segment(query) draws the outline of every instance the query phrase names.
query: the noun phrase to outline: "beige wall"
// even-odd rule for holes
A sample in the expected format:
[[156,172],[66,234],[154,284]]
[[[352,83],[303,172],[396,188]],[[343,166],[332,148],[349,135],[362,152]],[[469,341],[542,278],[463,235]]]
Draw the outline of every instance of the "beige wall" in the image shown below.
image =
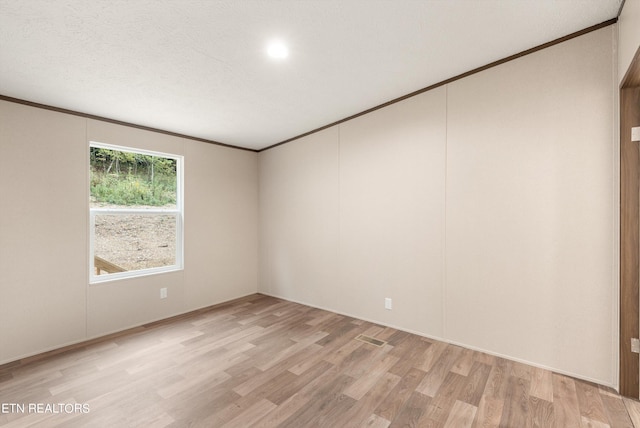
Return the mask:
[[87,244],[87,193],[86,164],[88,156],[85,119],[0,101],[0,358],[0,363],[86,338],[86,304],[88,271]]
[[[339,290],[341,305],[337,309],[348,313],[356,308],[359,316],[442,338],[444,259],[443,249],[445,228],[444,208],[445,182],[446,88],[439,88],[340,125],[340,234],[339,241],[340,267]],[[385,310],[383,304],[385,298],[392,298],[393,310]]]
[[261,250],[260,259],[261,269],[260,276],[261,288],[264,292],[274,295],[281,295],[297,301],[312,301],[321,306],[332,307],[341,300],[337,288],[339,262],[338,257],[338,208],[339,204],[338,167],[338,136],[336,127],[306,137],[304,144],[286,144],[262,153],[260,159],[260,240]]
[[185,144],[185,180],[187,187],[185,199],[185,285],[185,305],[189,308],[199,308],[256,292],[258,276],[258,184],[257,177],[258,169],[256,153],[226,148],[187,140]]
[[636,52],[640,47],[640,0],[625,0],[624,6],[618,21],[619,38],[618,45],[618,72],[619,82],[621,82]]
[[[615,386],[616,348],[615,254],[614,89],[614,27],[608,27],[483,72],[260,154],[260,208],[261,260],[260,291],[439,338]],[[393,311],[384,310],[384,297],[393,298]]]
[[[0,364],[26,356],[253,293],[257,287],[257,158],[255,153],[215,146],[189,140],[6,102],[0,101],[0,191],[2,202],[0,217]],[[185,160],[185,254],[183,271],[88,285],[88,144],[90,140],[183,155]],[[160,287],[168,287],[168,299],[159,299]]]
[[[444,201],[444,180],[445,90],[439,89],[352,121],[339,128],[334,127],[303,139],[260,153],[261,291],[271,294],[419,331],[427,324],[431,335],[441,336],[443,267]],[[386,297],[392,298],[396,311],[386,311],[379,303]]]
[[447,261],[446,332],[449,340],[524,360],[605,383],[614,383],[612,350],[614,346],[614,239],[614,151],[613,130],[615,78],[612,57],[614,37],[613,26],[453,83],[448,87],[447,182]]

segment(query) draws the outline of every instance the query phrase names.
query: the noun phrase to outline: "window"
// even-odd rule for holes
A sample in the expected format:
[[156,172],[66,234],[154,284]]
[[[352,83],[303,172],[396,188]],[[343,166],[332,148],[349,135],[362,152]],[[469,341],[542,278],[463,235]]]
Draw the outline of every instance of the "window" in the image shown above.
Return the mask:
[[91,142],[90,151],[90,282],[94,283],[182,269],[183,263],[183,234],[182,171],[183,158],[180,156]]

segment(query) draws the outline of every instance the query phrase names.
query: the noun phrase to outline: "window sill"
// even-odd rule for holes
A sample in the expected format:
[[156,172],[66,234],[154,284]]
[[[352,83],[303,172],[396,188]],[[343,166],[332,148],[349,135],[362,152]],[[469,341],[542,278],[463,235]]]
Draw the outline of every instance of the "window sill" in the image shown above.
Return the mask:
[[132,279],[166,273],[175,272],[184,270],[185,269],[181,266],[174,265],[174,266],[163,267],[132,271],[127,272],[98,275],[91,274],[89,281],[89,285],[93,285],[116,281],[128,279]]

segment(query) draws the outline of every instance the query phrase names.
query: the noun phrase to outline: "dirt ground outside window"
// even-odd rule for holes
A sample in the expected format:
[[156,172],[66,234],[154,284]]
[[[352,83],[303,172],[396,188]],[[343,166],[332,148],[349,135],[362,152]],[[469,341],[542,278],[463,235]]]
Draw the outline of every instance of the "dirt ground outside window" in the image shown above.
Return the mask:
[[[99,257],[128,271],[164,266],[169,266],[175,264],[176,246],[176,228],[175,215],[106,215],[96,214],[96,223],[94,241],[94,254]],[[116,208],[129,209],[132,207],[94,203],[91,203],[91,208]],[[149,208],[155,209],[159,207],[135,207],[139,208]]]

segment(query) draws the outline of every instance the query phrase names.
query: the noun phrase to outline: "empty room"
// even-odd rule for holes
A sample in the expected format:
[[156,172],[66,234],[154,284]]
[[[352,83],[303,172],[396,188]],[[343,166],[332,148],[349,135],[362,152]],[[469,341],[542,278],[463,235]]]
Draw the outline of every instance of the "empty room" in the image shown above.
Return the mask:
[[640,0],[412,0],[208,0],[0,0],[0,427],[640,427]]

